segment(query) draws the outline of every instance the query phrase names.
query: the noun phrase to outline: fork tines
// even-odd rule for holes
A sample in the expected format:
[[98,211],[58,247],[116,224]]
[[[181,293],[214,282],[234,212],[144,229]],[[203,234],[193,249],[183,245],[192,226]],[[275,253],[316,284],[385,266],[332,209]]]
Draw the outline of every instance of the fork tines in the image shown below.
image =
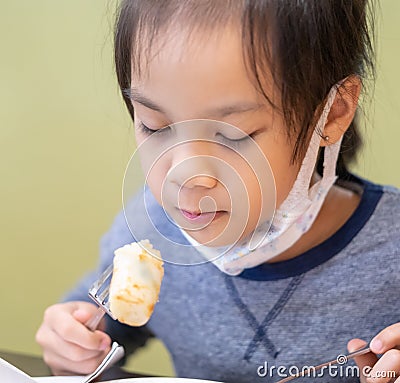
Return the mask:
[[114,319],[116,319],[110,310],[109,303],[109,290],[112,272],[113,272],[113,264],[111,264],[101,275],[93,284],[90,288],[88,294],[91,299],[109,315]]

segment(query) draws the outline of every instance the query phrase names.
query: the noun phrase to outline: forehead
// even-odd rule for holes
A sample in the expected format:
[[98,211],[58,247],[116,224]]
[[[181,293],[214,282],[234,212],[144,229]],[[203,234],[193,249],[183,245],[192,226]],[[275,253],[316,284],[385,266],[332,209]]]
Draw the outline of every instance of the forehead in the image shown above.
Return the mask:
[[[166,34],[161,38],[155,39],[146,56],[142,56],[140,77],[133,69],[131,75],[133,87],[159,104],[165,105],[172,110],[178,106],[187,110],[194,109],[196,105],[203,105],[222,100],[226,103],[237,100],[238,97],[252,102],[265,103],[265,99],[257,88],[253,79],[246,66],[243,50],[240,29],[231,24],[225,27],[212,30],[194,31],[188,32],[175,29]],[[264,81],[264,90],[272,94],[272,82],[267,77]],[[133,61],[132,68],[138,67]]]

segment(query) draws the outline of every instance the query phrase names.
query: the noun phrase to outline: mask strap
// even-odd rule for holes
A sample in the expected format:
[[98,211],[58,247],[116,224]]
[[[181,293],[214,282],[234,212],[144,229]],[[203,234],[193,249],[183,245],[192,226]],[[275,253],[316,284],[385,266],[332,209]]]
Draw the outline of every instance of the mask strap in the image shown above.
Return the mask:
[[[314,170],[319,150],[321,138],[319,133],[323,132],[331,108],[335,99],[337,91],[337,85],[334,85],[328,94],[326,103],[319,119],[313,132],[308,149],[302,163],[302,165],[292,189],[295,194],[307,195]],[[326,160],[331,155],[324,157],[324,174],[325,172],[325,165],[329,162],[333,165],[333,176],[335,173],[336,165],[329,161]],[[327,171],[332,172],[332,167],[328,165]],[[329,149],[336,149],[337,145],[335,143],[333,148],[326,147]],[[328,150],[329,154],[333,150]]]

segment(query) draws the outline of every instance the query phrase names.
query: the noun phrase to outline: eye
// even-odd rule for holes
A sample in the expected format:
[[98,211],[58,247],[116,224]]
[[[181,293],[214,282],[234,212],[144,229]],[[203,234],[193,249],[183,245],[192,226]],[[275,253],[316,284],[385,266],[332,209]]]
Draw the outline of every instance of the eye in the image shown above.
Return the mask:
[[156,130],[151,129],[144,124],[140,121],[140,122],[137,127],[141,132],[147,135],[150,135],[158,131]]
[[159,129],[152,129],[147,126],[140,121],[137,127],[138,130],[147,135],[151,135],[157,133],[159,134],[168,130],[169,128],[169,126],[164,127]]
[[231,138],[227,137],[220,133],[217,133],[216,136],[219,137],[222,142],[227,144],[229,146],[238,146],[245,143],[247,141],[255,136],[255,132],[248,135],[247,134],[242,137],[238,138]]

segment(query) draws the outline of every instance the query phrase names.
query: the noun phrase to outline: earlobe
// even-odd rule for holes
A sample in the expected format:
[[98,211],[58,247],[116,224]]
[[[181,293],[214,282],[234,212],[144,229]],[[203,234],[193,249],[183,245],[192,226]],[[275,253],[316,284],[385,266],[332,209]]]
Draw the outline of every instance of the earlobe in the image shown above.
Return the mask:
[[[356,110],[361,89],[361,80],[356,74],[348,77],[338,86],[338,90],[334,101],[328,116],[327,122],[323,131],[320,146],[327,146],[333,144],[339,140],[349,127],[355,115]],[[325,138],[329,136],[329,140]]]

